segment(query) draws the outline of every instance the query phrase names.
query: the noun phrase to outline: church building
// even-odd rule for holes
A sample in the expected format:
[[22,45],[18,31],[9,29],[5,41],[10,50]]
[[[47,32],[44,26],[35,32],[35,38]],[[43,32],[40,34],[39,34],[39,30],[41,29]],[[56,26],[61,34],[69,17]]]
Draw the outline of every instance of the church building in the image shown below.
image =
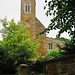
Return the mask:
[[61,44],[59,45],[64,46],[64,42],[59,40],[51,39],[53,38],[46,37],[46,34],[45,33],[41,35],[36,35],[41,32],[45,29],[45,28],[43,24],[37,19],[35,13],[36,15],[36,10],[35,12],[36,8],[36,4],[35,0],[21,0],[21,22],[24,26],[24,27],[28,26],[28,29],[31,34],[31,39],[35,40],[40,38],[40,43],[41,45],[39,49],[39,54],[40,52],[42,57],[46,55],[44,54],[46,54],[52,50],[59,50],[59,47],[58,49],[57,44]]

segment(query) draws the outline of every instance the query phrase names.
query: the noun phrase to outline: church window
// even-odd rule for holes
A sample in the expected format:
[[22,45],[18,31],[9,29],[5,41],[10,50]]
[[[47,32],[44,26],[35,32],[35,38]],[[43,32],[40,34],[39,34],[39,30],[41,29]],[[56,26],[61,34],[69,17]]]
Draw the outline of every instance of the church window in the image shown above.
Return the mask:
[[25,11],[28,12],[30,12],[30,3],[28,2],[27,1]]
[[49,50],[52,50],[53,48],[53,44],[51,43],[47,44],[49,45]]

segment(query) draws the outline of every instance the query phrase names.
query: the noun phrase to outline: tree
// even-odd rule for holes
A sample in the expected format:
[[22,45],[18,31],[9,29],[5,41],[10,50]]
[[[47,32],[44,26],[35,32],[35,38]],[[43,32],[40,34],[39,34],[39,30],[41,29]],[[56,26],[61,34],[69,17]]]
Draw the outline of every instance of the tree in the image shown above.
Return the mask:
[[57,37],[57,35],[55,39],[58,40],[64,41],[66,43],[70,42],[70,39],[69,39],[62,37]]
[[9,20],[8,22],[6,18],[5,17],[2,21],[1,19],[2,25],[5,27],[1,30],[0,31],[2,33],[3,39],[2,44],[2,48],[5,50],[7,50],[9,57],[13,58],[15,60],[15,64],[22,63],[23,63],[28,60],[32,58],[37,58],[39,56],[38,49],[40,45],[39,42],[39,40],[36,40],[34,43],[34,40],[32,40],[29,32],[26,27],[24,28],[22,24],[18,23],[16,24],[13,19],[9,22]]
[[12,63],[14,63],[13,57],[12,59],[8,54],[7,50],[4,50],[2,47],[2,41],[0,41],[0,74],[15,74],[16,70],[16,65]]
[[73,41],[72,42],[73,38],[71,38],[71,40],[66,42],[65,45],[65,47],[59,49],[62,49],[64,51],[63,54],[66,54],[64,55],[69,54],[75,54],[75,45]]
[[49,31],[54,29],[57,30],[55,29],[60,29],[58,36],[60,36],[62,32],[63,34],[64,30],[65,32],[69,32],[67,33],[75,39],[75,0],[49,0],[49,2],[46,0],[45,1],[47,4],[47,6],[44,7],[45,10],[48,5],[48,7],[46,14],[48,17],[49,15],[52,16],[53,14],[53,19],[52,19],[50,24],[49,24],[48,28],[45,29],[42,33],[46,32],[50,32]]

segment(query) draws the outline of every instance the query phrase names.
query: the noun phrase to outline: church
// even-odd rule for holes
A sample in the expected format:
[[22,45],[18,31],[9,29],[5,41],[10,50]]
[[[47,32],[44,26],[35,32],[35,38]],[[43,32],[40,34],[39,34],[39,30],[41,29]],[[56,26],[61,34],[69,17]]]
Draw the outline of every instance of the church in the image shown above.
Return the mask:
[[38,20],[35,14],[36,14],[36,10],[35,12],[36,8],[36,4],[35,0],[21,0],[21,22],[24,26],[24,27],[28,26],[28,29],[31,34],[31,39],[35,40],[40,38],[40,45],[41,43],[39,50],[40,55],[41,53],[41,57],[46,56],[44,55],[53,50],[59,50],[58,46],[56,45],[58,44],[63,47],[64,45],[64,41],[57,40],[52,38],[46,37],[46,34],[45,33],[41,35],[36,35],[41,32],[45,29],[45,28],[43,24]]

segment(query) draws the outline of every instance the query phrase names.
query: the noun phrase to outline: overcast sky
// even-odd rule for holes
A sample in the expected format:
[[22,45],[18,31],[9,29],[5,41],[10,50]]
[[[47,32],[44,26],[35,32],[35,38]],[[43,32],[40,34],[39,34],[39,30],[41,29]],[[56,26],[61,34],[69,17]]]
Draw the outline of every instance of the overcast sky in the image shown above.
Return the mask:
[[[20,21],[20,18],[21,14],[20,16],[21,8],[20,10],[21,6],[20,8],[21,4],[21,0],[0,0],[0,19],[3,19],[6,15],[7,17],[8,18],[6,19],[11,20],[13,17],[16,22]],[[51,18],[53,18],[49,16],[48,18],[45,14],[45,12],[46,12],[43,8],[45,4],[44,1],[46,0],[36,0],[36,17],[40,20],[42,24],[46,27],[49,25],[50,21]],[[51,31],[50,32],[50,33],[46,36],[51,37],[55,38],[58,31],[59,30],[53,31],[55,30]],[[63,33],[61,37],[69,38],[68,34],[66,33],[64,33],[64,35]],[[2,27],[1,22],[0,24],[0,30]],[[1,34],[0,36],[0,40],[2,40]]]

